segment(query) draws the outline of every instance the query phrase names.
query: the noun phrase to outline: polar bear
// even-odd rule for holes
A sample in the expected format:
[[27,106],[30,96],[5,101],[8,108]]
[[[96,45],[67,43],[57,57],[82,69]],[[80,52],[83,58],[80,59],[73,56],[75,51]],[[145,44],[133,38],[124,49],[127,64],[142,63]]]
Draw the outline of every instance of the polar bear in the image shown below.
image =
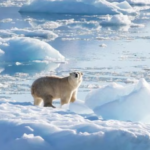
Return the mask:
[[77,92],[78,88],[80,85],[82,81],[82,79],[83,73],[79,72],[73,72],[68,76],[63,78],[56,76],[50,76],[42,77],[34,81],[31,87],[31,93],[34,99],[34,105],[39,105],[43,99],[44,105],[44,107],[51,107],[55,108],[56,107],[52,105],[52,101],[55,99],[60,99],[61,101],[61,105],[71,102],[74,102],[76,99]]

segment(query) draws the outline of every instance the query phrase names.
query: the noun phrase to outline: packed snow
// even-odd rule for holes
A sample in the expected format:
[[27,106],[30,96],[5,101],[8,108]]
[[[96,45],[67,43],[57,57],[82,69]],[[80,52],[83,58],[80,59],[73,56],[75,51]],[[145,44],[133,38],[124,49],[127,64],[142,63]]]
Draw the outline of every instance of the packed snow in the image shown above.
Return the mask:
[[[32,106],[32,103],[26,102],[21,103],[11,100],[4,98],[0,98],[0,113],[3,114],[0,119],[0,137],[1,149],[6,150],[12,149],[13,150],[21,149],[25,150],[29,149],[36,150],[40,150],[44,149],[47,150],[51,149],[56,150],[61,150],[63,149],[68,150],[73,149],[94,150],[98,150],[101,146],[101,148],[106,150],[115,149],[119,149],[126,150],[128,149],[133,150],[133,149],[142,150],[140,149],[148,150],[150,145],[149,138],[150,138],[149,131],[149,125],[139,123],[125,122],[116,121],[112,120],[104,121],[94,115],[80,115],[64,109],[54,109],[39,107]],[[74,106],[74,109],[78,110],[78,107]],[[81,105],[80,107],[85,108]]]
[[39,60],[59,61],[64,61],[64,56],[61,55],[58,51],[48,44],[46,42],[38,40],[38,39],[23,37],[25,38],[16,38],[10,39],[6,41],[6,45],[1,45],[2,50],[4,51],[3,55],[1,55],[1,61],[15,62],[20,61],[18,62],[23,62]]

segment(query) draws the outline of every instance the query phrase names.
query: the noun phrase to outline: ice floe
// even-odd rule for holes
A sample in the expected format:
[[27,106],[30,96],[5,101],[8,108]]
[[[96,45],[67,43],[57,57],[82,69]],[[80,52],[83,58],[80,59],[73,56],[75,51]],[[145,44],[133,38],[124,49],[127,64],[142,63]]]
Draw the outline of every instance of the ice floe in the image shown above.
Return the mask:
[[126,120],[135,121],[149,122],[150,114],[149,106],[150,98],[149,100],[150,94],[150,85],[143,79],[142,79],[137,83],[129,86],[123,86],[115,83],[107,86],[101,87],[100,89],[94,90],[87,95],[85,103],[86,104],[98,115],[99,115],[106,119]]
[[26,0],[1,0],[0,7],[21,7],[25,2],[26,4]]
[[[111,3],[105,0],[98,1],[96,0],[91,1],[81,0],[82,1],[74,0],[71,1],[65,0],[60,1],[56,0],[51,1],[43,0],[33,0],[35,1],[31,1],[21,7],[20,12],[35,12],[50,13],[54,13],[79,14],[102,14],[100,15],[113,14],[123,13],[126,14],[136,14],[135,10],[128,4],[128,8],[127,8],[127,1],[126,4],[119,5],[114,4],[116,3]],[[123,5],[125,5],[126,7],[123,7]]]
[[150,0],[126,0],[127,2],[133,5],[149,5],[150,4]]
[[14,20],[10,18],[6,18],[8,19],[2,19],[0,22],[3,23],[12,22]]
[[51,31],[39,29],[38,30],[30,29],[21,29],[15,28],[11,30],[12,32],[18,34],[16,35],[21,35],[27,37],[40,37],[41,38],[53,40],[59,36]]
[[31,38],[24,37],[20,38],[13,38],[6,41],[6,43],[9,45],[1,45],[2,48],[5,53],[4,54],[2,58],[1,56],[1,61],[14,62],[24,62],[37,60],[41,60],[58,61],[64,61],[64,56],[63,56],[55,49],[47,43],[43,41],[41,41],[37,39]]
[[35,30],[36,29],[31,28],[23,29],[14,28],[10,29],[0,30],[0,36],[4,38],[13,37],[28,37],[39,38],[43,38],[43,39],[51,41],[52,40],[56,39],[58,36],[58,35],[51,31],[47,30],[39,29],[39,28]]
[[124,25],[128,26],[139,27],[144,27],[144,25],[142,24],[136,24],[132,22],[128,15],[118,14],[119,15],[108,16],[106,20],[105,20],[100,23],[102,26],[126,26]]

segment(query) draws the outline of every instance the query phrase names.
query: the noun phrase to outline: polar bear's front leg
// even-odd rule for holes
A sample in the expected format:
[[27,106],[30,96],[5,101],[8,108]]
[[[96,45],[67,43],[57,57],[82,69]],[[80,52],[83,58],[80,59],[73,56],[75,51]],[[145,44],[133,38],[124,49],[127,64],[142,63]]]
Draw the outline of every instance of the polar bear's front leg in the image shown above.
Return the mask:
[[74,102],[77,98],[77,91],[78,90],[74,91],[71,97],[71,98],[70,102]]
[[71,94],[67,95],[62,98],[61,99],[61,106],[70,102],[71,98]]

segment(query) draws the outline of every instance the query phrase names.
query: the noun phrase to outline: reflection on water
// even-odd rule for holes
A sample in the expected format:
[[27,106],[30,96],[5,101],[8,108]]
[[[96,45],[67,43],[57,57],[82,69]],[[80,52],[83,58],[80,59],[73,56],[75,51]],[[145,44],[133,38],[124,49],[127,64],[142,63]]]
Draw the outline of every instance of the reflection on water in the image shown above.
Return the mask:
[[58,68],[60,64],[58,63],[52,63],[54,62],[48,63],[41,63],[31,62],[33,63],[19,64],[21,63],[12,64],[8,64],[2,65],[0,66],[1,74],[15,75],[17,73],[26,73],[30,75],[32,75],[46,71],[48,72],[53,71],[54,71]]

